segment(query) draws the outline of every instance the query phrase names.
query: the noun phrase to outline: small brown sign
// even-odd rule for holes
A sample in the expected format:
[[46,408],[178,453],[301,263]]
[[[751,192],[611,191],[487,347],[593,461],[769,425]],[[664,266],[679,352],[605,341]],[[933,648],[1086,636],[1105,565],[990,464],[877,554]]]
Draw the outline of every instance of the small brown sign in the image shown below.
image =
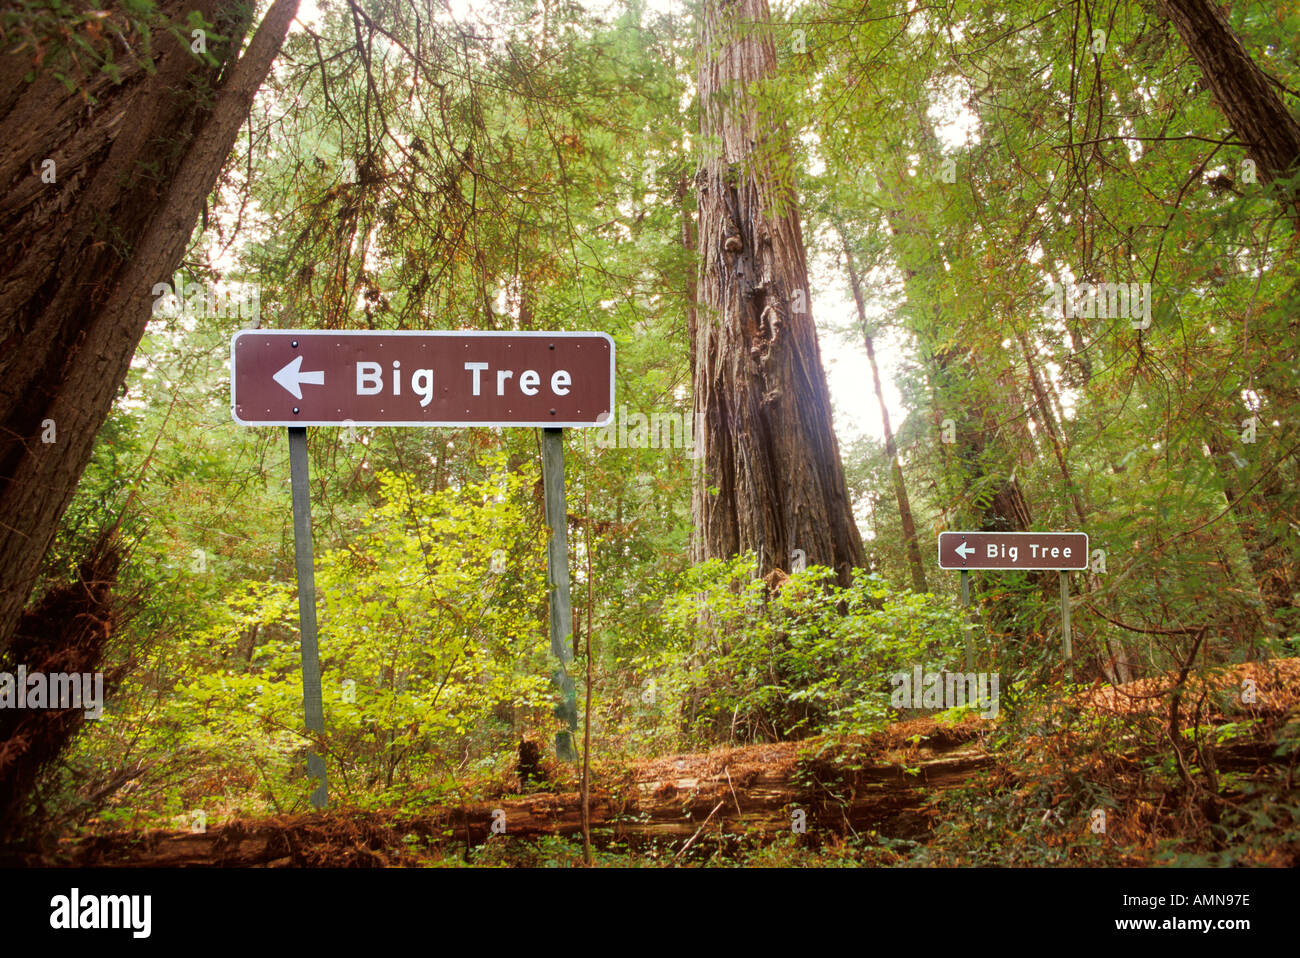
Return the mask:
[[510,332],[246,330],[235,333],[231,343],[231,404],[234,421],[249,426],[511,426],[573,427],[606,425],[614,407],[614,343],[607,334],[595,332]]
[[940,568],[951,570],[990,569],[1043,570],[1082,570],[1088,567],[1088,535],[1077,532],[944,532],[939,535],[938,554]]

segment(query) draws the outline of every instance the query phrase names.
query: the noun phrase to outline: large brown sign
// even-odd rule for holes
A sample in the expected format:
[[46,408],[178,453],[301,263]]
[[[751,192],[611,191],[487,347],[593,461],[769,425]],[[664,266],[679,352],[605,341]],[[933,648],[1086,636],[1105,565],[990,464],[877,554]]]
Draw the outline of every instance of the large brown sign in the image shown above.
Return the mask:
[[939,535],[938,554],[940,568],[952,570],[986,569],[1047,570],[1083,570],[1088,566],[1088,536],[1078,532],[1026,532],[1022,533],[982,532],[944,532]]
[[231,343],[231,409],[236,423],[253,426],[520,426],[573,427],[603,425],[610,420],[614,406],[614,343],[607,334],[594,332],[397,332],[293,330],[246,330],[235,333]]

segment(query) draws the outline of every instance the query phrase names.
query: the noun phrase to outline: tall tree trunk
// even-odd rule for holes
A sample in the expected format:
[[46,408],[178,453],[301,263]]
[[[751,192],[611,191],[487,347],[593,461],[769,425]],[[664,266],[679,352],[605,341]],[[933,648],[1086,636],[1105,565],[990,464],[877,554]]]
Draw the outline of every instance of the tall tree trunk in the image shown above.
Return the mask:
[[861,539],[852,512],[832,421],[832,412],[812,316],[804,246],[784,125],[776,111],[764,105],[754,89],[774,74],[776,59],[766,0],[704,0],[698,90],[705,158],[699,176],[699,313],[693,350],[695,358],[694,410],[704,414],[703,459],[695,505],[703,557],[728,556],[752,549],[759,555],[759,574],[789,568],[792,549],[803,550],[808,562],[834,567],[842,583],[849,582],[852,568],[865,565]]
[[860,278],[845,234],[837,222],[836,228],[844,252],[853,295],[872,377],[874,390],[880,411],[887,458],[890,463],[892,483],[898,508],[913,586],[918,593],[928,591],[909,497],[897,449],[897,444],[884,398],[881,380],[875,355],[873,338],[868,327]]
[[1287,612],[1295,605],[1296,579],[1293,549],[1275,529],[1286,529],[1287,513],[1280,501],[1285,493],[1280,474],[1276,467],[1262,480],[1249,498],[1240,491],[1233,471],[1232,454],[1228,444],[1219,431],[1209,431],[1206,441],[1223,484],[1224,496],[1233,514],[1252,573],[1268,615],[1275,621],[1288,618]]
[[[17,79],[33,67],[28,55],[0,54],[0,76],[15,80],[0,91],[0,227],[8,242],[0,264],[0,540],[0,647],[7,642],[92,450],[95,435],[109,413],[151,313],[151,286],[170,277],[240,128],[295,15],[299,0],[275,0],[243,56],[236,58],[251,15],[249,6],[229,0],[162,0],[158,10],[188,38],[187,16],[196,10],[231,42],[208,37],[208,49],[221,65],[212,66],[164,30],[154,29],[151,73],[132,61],[122,61],[122,81],[115,85],[102,73],[85,82],[84,90],[97,101],[91,109],[80,91],[70,92],[46,68],[29,83]],[[39,173],[44,158],[55,159],[56,183],[42,184]]]
[[[1287,108],[1268,78],[1246,51],[1218,4],[1207,0],[1161,0],[1161,6],[1182,38],[1234,132],[1245,144],[1248,156],[1256,163],[1258,176],[1265,183],[1290,175],[1300,158],[1300,124]],[[1300,200],[1293,194],[1289,199],[1294,217],[1300,222]]]

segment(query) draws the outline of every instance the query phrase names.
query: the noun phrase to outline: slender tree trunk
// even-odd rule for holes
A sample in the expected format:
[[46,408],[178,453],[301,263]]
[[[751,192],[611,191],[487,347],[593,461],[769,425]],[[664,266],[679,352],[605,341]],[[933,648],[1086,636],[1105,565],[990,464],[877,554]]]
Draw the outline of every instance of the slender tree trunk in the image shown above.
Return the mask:
[[1277,514],[1286,515],[1278,501],[1284,493],[1278,471],[1274,470],[1249,499],[1240,491],[1232,471],[1230,450],[1222,435],[1210,430],[1207,440],[1213,460],[1223,482],[1224,496],[1232,511],[1253,576],[1268,614],[1275,620],[1294,605],[1295,582],[1294,559],[1283,537],[1270,530],[1277,522],[1271,519],[1264,507],[1275,507]]
[[[152,44],[154,73],[124,59],[122,83],[114,85],[102,74],[85,82],[86,92],[98,100],[92,110],[79,92],[68,92],[49,70],[0,90],[0,225],[8,250],[0,260],[0,544],[0,647],[8,640],[92,450],[95,435],[111,409],[152,310],[151,285],[168,279],[180,260],[191,231],[296,12],[298,0],[275,0],[244,55],[235,59],[250,16],[248,5],[227,0],[162,0],[159,12],[178,25],[196,10],[234,43],[209,38],[208,49],[221,64],[213,68],[174,37],[155,28]],[[0,77],[20,78],[31,67],[30,54],[0,54]],[[56,183],[42,184],[40,174],[43,158],[55,159]]]
[[1047,439],[1052,449],[1061,473],[1065,488],[1081,527],[1087,522],[1085,509],[1067,462],[1064,441],[1057,424],[1053,407],[1048,395],[1046,386],[1034,362],[1033,351],[1027,336],[1021,329],[1016,328],[1015,333],[1027,366],[1028,377],[1035,400],[1035,405],[1040,414],[1038,419],[1047,433]]
[[[1087,512],[1068,465],[1064,421],[1059,415],[1057,402],[1050,381],[1044,379],[1036,366],[1028,336],[1017,327],[1016,335],[1025,359],[1039,421],[1047,436],[1060,469],[1064,486],[1069,496],[1081,529],[1087,526]],[[1102,637],[1107,654],[1102,666],[1112,682],[1122,684],[1131,681],[1133,672],[1123,643],[1113,644],[1108,637]],[[1088,570],[1085,574],[1090,591],[1096,591],[1100,584],[1095,573]]]
[[875,355],[873,338],[868,327],[860,278],[849,246],[843,230],[836,224],[844,253],[873,382],[873,387],[880,410],[887,457],[890,463],[892,483],[898,507],[913,586],[917,592],[928,592],[909,496],[897,449],[897,445],[888,410],[885,404],[881,380]]
[[704,0],[698,90],[705,157],[699,177],[699,313],[693,350],[695,357],[694,409],[705,416],[702,465],[695,516],[705,557],[728,556],[751,549],[759,555],[759,574],[790,567],[792,550],[803,550],[809,563],[834,567],[842,583],[865,561],[844,478],[810,302],[805,252],[784,125],[776,111],[763,105],[756,89],[774,74],[776,59],[766,0]]

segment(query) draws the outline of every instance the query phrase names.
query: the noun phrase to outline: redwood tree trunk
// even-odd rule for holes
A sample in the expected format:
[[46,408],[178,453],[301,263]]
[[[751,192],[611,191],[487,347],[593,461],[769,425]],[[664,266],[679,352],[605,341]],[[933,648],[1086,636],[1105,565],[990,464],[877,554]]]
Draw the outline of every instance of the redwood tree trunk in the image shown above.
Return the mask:
[[[1162,0],[1162,7],[1196,61],[1218,104],[1236,135],[1245,143],[1248,156],[1255,161],[1260,181],[1267,183],[1291,173],[1300,157],[1300,124],[1284,104],[1276,89],[1246,51],[1217,4],[1208,0]],[[1300,217],[1300,209],[1294,195],[1291,199],[1293,211]]]
[[[1295,175],[1300,159],[1300,124],[1285,104],[1272,83],[1247,52],[1219,6],[1206,0],[1162,0],[1161,6],[1181,36],[1236,136],[1244,143],[1247,154],[1256,164],[1258,177],[1263,184]],[[1284,488],[1280,473],[1274,470],[1259,488],[1238,492],[1231,470],[1224,463],[1228,448],[1220,435],[1212,432],[1207,439],[1224,480],[1225,495],[1238,523],[1249,560],[1263,600],[1274,620],[1285,619],[1294,606],[1297,583],[1293,547],[1274,529],[1283,530],[1290,519],[1282,503]],[[1293,190],[1282,197],[1296,223],[1300,226],[1300,196]]]
[[[157,10],[189,39],[188,14],[197,10],[228,42],[209,35],[206,47],[219,63],[212,66],[160,26],[152,30],[152,73],[118,51],[121,83],[95,73],[79,91],[67,91],[46,64],[29,83],[22,78],[33,66],[32,51],[0,53],[0,231],[7,239],[0,261],[0,547],[0,648],[7,642],[91,452],[96,433],[110,411],[151,313],[153,283],[167,281],[180,261],[197,218],[297,10],[298,0],[275,0],[243,56],[237,57],[251,8],[234,0],[161,0]],[[55,160],[55,183],[41,182],[42,163]],[[115,18],[122,5],[104,4]]]
[[811,309],[805,252],[784,125],[774,110],[761,104],[756,87],[774,73],[776,60],[766,0],[708,0],[703,4],[698,92],[705,157],[699,176],[699,311],[694,338],[694,410],[704,414],[702,465],[693,500],[696,527],[695,558],[726,557],[751,549],[759,555],[759,574],[790,568],[792,550],[803,550],[808,563],[831,566],[846,584],[853,568],[865,565],[864,552],[847,493]]

